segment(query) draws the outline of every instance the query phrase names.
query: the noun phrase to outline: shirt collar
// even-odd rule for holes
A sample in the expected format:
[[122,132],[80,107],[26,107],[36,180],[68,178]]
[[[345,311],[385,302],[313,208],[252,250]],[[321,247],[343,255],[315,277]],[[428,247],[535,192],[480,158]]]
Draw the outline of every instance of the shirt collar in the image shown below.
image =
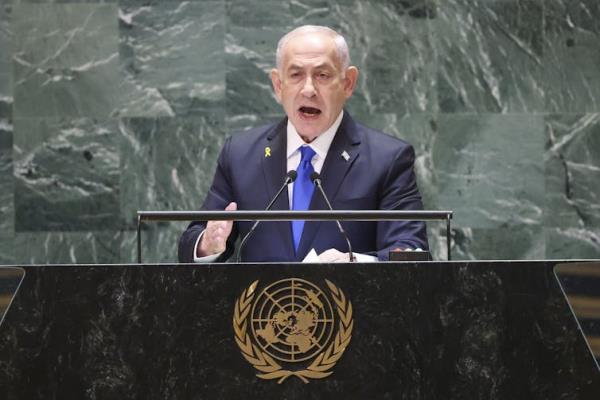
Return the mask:
[[[329,149],[343,118],[344,111],[342,110],[332,125],[324,132],[316,137],[309,145],[320,159],[324,159]],[[293,155],[301,146],[306,145],[289,119],[288,118],[287,129],[287,158]]]

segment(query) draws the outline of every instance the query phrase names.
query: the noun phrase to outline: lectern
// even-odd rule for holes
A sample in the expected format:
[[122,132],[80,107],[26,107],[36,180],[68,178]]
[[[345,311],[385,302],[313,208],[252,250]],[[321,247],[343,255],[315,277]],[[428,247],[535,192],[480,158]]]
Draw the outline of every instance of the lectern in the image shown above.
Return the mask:
[[22,281],[0,327],[0,393],[8,399],[384,399],[597,399],[600,392],[600,374],[554,273],[555,266],[573,261],[481,261],[477,262],[393,262],[370,264],[70,265],[9,267],[9,271],[23,271]]

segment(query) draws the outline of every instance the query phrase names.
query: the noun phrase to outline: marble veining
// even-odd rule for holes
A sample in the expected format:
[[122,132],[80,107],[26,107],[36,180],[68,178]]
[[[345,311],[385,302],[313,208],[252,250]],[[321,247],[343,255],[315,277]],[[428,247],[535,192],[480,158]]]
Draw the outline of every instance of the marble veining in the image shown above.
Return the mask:
[[[345,0],[244,1],[238,0],[181,1],[95,0],[3,1],[0,12],[0,261],[135,261],[135,210],[198,209],[211,180],[219,150],[226,136],[283,117],[283,111],[273,95],[268,73],[275,63],[275,46],[280,36],[300,24],[326,24],[347,36],[353,61],[361,71],[358,86],[346,109],[360,122],[409,141],[416,149],[415,167],[426,209],[454,209],[453,247],[456,258],[474,259],[598,257],[600,145],[598,141],[600,1],[592,0],[395,0],[373,1]],[[179,224],[153,224],[146,225],[144,249],[148,261],[173,261]],[[446,258],[445,226],[432,223],[428,227],[435,259]],[[32,252],[28,245],[29,236],[58,247],[41,246]]]
[[15,123],[15,130],[23,134],[14,136],[15,218],[17,231],[57,231],[114,229],[119,226],[118,216],[119,210],[119,157],[117,145],[117,130],[114,121],[98,121],[87,119],[71,120],[73,121],[17,119]]
[[117,45],[116,15],[117,10],[115,5],[61,4],[52,5],[42,4],[19,4],[14,6],[12,27],[13,33],[13,67],[15,107],[14,112],[15,118],[26,117],[108,117],[114,101],[118,98],[117,71],[118,56]]
[[[456,212],[456,225],[461,226],[487,228],[508,225],[536,225],[542,222],[544,192],[542,158],[544,142],[543,120],[539,117],[519,114],[511,115],[488,114],[484,116],[462,115],[445,115],[439,119],[439,128],[442,132],[437,136],[433,151],[433,159],[438,175],[439,204],[443,204]],[[478,200],[463,201],[467,198]]]
[[594,0],[558,0],[545,3],[545,28],[544,59],[545,67],[544,81],[547,93],[546,110],[552,112],[597,112],[600,108],[600,77],[597,66],[600,62],[600,47],[597,43],[600,39],[600,3]]
[[545,215],[546,222],[549,226],[590,227],[598,227],[600,223],[600,185],[595,184],[600,181],[600,114],[567,115],[549,115],[546,120],[547,147],[545,156],[546,178],[546,199],[548,211]]
[[0,263],[4,264],[14,262],[14,244],[13,240],[14,230],[14,191],[12,152],[12,145],[13,131],[12,126],[8,120],[0,118],[0,215]]
[[499,112],[497,113],[543,111],[545,95],[542,83],[544,63],[542,49],[543,21],[543,0],[501,1],[448,0],[439,3],[439,17],[432,22],[437,41],[439,100],[441,112]]
[[119,9],[120,57],[124,77],[121,87],[123,95],[122,100],[114,111],[115,115],[130,117],[155,117],[193,115],[209,115],[222,109],[225,95],[223,44],[224,26],[224,9],[222,1],[210,1],[206,2],[168,2],[150,5],[124,5]]

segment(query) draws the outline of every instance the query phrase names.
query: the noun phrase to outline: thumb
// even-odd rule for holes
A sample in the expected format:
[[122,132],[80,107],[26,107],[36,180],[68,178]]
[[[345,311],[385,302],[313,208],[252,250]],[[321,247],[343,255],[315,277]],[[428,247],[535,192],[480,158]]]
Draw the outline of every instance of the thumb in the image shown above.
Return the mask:
[[[234,220],[230,220],[226,222],[225,232],[227,236],[228,237],[232,230]],[[237,203],[233,202],[230,202],[225,209],[225,211],[236,211],[237,209]]]

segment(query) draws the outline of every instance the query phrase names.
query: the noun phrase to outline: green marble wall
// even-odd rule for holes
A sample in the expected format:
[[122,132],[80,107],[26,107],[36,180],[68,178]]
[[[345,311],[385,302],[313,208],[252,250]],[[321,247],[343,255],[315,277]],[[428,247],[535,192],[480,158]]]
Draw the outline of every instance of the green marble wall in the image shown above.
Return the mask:
[[[593,0],[304,0],[289,2],[271,0],[143,1],[3,1],[0,7],[0,263],[134,262],[136,210],[186,210],[199,208],[210,182],[219,149],[226,135],[283,115],[273,96],[267,74],[273,63],[277,38],[295,26],[308,23],[329,25],[347,35],[354,61],[361,71],[358,89],[347,108],[357,120],[413,142],[417,152],[417,173],[427,209],[454,209],[453,251],[456,259],[523,259],[600,257],[600,2]],[[176,241],[185,224],[152,224],[144,231],[144,252],[146,261],[175,261]],[[429,229],[435,258],[445,258],[444,225],[431,223]]]

